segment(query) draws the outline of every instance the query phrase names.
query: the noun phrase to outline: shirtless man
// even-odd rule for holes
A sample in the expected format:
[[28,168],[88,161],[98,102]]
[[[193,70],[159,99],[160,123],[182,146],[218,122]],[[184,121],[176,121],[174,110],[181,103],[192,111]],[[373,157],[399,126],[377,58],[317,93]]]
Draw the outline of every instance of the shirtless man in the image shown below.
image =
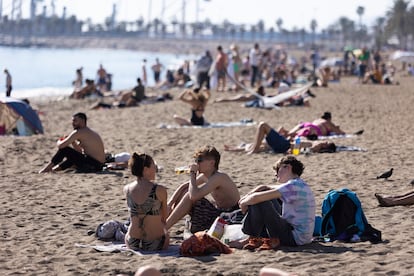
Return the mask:
[[66,137],[62,138],[57,141],[58,150],[51,160],[44,168],[39,171],[39,173],[44,173],[60,171],[75,166],[78,171],[83,172],[94,172],[101,171],[105,160],[104,144],[99,134],[87,127],[87,118],[85,113],[76,113],[72,118],[72,125],[74,130]]
[[321,117],[317,119],[312,122],[307,122],[299,124],[289,131],[287,131],[282,127],[277,131],[289,139],[293,139],[296,136],[301,136],[305,137],[314,136],[326,136],[335,134],[340,135],[347,134],[341,130],[339,126],[335,125],[331,120],[332,118],[330,112],[325,112]]
[[[170,199],[167,206],[169,213],[166,224],[166,228],[169,229],[187,214],[191,215],[191,232],[193,233],[209,229],[218,215],[223,212],[231,212],[239,208],[238,203],[240,196],[237,186],[228,175],[219,171],[220,153],[212,146],[206,146],[197,150],[194,154],[195,162],[190,165],[190,180],[181,185],[174,193]],[[209,202],[205,197],[210,194],[213,200]]]
[[100,91],[102,92],[106,91],[106,86],[108,79],[108,75],[102,64],[100,64],[100,66],[97,72],[97,84]]

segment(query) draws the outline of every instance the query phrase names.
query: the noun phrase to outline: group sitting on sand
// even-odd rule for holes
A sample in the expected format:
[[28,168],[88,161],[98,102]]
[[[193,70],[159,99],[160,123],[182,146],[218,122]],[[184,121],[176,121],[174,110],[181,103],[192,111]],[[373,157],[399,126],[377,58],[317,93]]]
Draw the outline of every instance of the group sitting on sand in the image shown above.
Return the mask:
[[[250,237],[233,243],[230,246],[251,250],[271,250],[276,249],[281,245],[294,246],[306,244],[311,242],[313,232],[315,215],[315,200],[311,189],[300,177],[304,168],[303,164],[293,156],[282,157],[273,167],[278,181],[281,185],[274,188],[267,186],[260,186],[241,198],[237,187],[228,174],[219,171],[220,153],[212,146],[205,146],[195,151],[193,156],[195,160],[190,166],[189,180],[180,186],[168,201],[165,187],[155,183],[156,167],[153,158],[146,154],[134,153],[130,162],[131,172],[137,179],[124,187],[131,223],[125,238],[126,245],[132,249],[150,251],[167,249],[169,242],[169,229],[186,215],[191,215],[191,232],[195,233],[210,228],[216,218],[223,212],[230,212],[240,209],[246,216],[243,223],[242,231]],[[283,214],[279,203],[278,199],[283,202]],[[212,199],[206,199],[209,194]],[[292,189],[298,192],[291,193]]]

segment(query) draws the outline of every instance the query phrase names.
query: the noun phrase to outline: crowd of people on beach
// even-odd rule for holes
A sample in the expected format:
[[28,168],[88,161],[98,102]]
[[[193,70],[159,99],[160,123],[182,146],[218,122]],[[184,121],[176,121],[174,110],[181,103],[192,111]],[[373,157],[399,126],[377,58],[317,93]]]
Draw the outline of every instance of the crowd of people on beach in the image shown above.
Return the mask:
[[[196,149],[193,155],[194,161],[188,165],[188,180],[181,184],[168,198],[166,186],[155,183],[158,167],[153,157],[145,153],[133,152],[121,168],[128,167],[135,179],[123,188],[129,215],[129,226],[125,236],[125,243],[131,250],[153,251],[166,250],[169,246],[171,238],[168,231],[185,217],[190,216],[189,231],[193,234],[210,229],[221,214],[237,212],[243,217],[240,230],[248,237],[227,243],[229,247],[251,251],[276,250],[281,246],[301,246],[312,242],[315,224],[315,197],[311,188],[301,176],[305,165],[293,154],[294,142],[297,137],[301,138],[299,147],[314,153],[335,152],[336,144],[330,141],[315,141],[320,137],[332,135],[343,135],[347,133],[332,121],[332,114],[328,110],[318,118],[307,122],[302,122],[290,129],[282,127],[274,128],[264,121],[259,123],[252,142],[239,145],[224,145],[224,151],[252,154],[267,151],[284,154],[273,166],[274,175],[279,185],[259,185],[245,195],[241,195],[236,184],[227,173],[220,170],[220,154],[216,147],[208,145]],[[202,126],[208,123],[203,114],[211,97],[211,91],[222,93],[229,90],[238,92],[242,90],[249,93],[228,97],[217,97],[215,103],[233,101],[254,101],[265,94],[264,89],[276,89],[276,95],[290,90],[293,84],[309,82],[318,87],[327,87],[330,81],[337,81],[346,74],[355,75],[363,83],[393,84],[393,68],[385,66],[378,51],[371,58],[366,48],[351,63],[351,54],[346,52],[346,60],[342,68],[320,67],[320,55],[316,49],[308,59],[304,58],[299,62],[291,61],[286,51],[279,49],[262,51],[257,42],[243,58],[237,45],[232,44],[227,55],[220,45],[214,58],[209,50],[194,64],[196,77],[192,80],[188,61],[175,72],[167,71],[166,81],[162,80],[161,75],[165,67],[157,60],[151,68],[157,88],[178,86],[184,88],[177,98],[192,107],[190,120],[175,114],[173,119],[181,126]],[[101,172],[106,162],[104,144],[99,134],[88,127],[86,113],[75,113],[72,118],[73,132],[57,141],[57,152],[39,173],[57,172],[73,168],[78,172]],[[82,67],[76,70],[77,76],[73,84],[76,89],[72,97],[78,100],[94,93],[110,92],[110,78],[101,64],[97,73],[97,82],[87,79],[83,88]],[[147,80],[146,63],[144,59],[142,75],[137,80],[137,84],[132,90],[119,95],[115,103],[108,106],[100,102],[95,108],[106,107],[136,106],[151,96],[145,94]],[[390,197],[375,194],[381,206],[393,206],[401,204],[413,204],[413,193]],[[282,271],[264,269],[262,275],[287,275]],[[309,90],[300,95],[303,104],[306,98],[316,96]],[[313,67],[309,70],[306,65],[309,60]],[[359,65],[351,64],[359,60]],[[298,99],[292,97],[289,102]]]
[[[220,214],[238,211],[244,215],[242,231],[250,237],[231,243],[232,247],[253,250],[264,250],[277,249],[280,245],[295,246],[312,242],[315,214],[315,200],[310,187],[300,177],[305,166],[295,157],[291,155],[283,156],[273,167],[277,181],[281,184],[275,188],[270,186],[260,186],[242,197],[236,185],[229,175],[219,170],[220,154],[216,147],[208,145],[197,149],[193,155],[194,161],[189,167],[189,180],[178,187],[168,200],[165,186],[156,184],[155,180],[158,167],[154,159],[148,154],[134,152],[125,162],[129,167],[136,180],[125,186],[124,191],[130,216],[130,223],[125,238],[125,242],[129,248],[136,250],[153,251],[167,249],[170,240],[168,230],[187,215],[191,216],[191,234],[209,229]],[[57,151],[50,161],[39,173],[57,172],[72,169],[82,173],[101,172],[105,165],[106,155],[103,142],[99,134],[87,126],[87,117],[85,113],[75,113],[72,118],[73,131],[67,136],[60,138],[57,142]],[[334,131],[340,133],[345,133],[331,122],[331,114],[327,111],[321,118],[309,123],[305,123],[288,132],[281,129],[277,132],[264,122],[259,125],[254,144],[245,149],[249,153],[258,153],[264,139],[275,153],[291,153],[291,144],[288,137],[296,134],[304,137],[314,135],[313,130],[318,135],[326,135]],[[315,145],[311,144],[311,149],[317,153],[327,148],[327,143]],[[190,94],[188,101],[192,106],[194,96]],[[235,150],[226,145],[224,150]],[[183,92],[182,98],[186,96],[188,92]],[[195,113],[200,107],[194,106]],[[207,200],[208,194],[212,198]],[[281,205],[283,201],[283,213]]]

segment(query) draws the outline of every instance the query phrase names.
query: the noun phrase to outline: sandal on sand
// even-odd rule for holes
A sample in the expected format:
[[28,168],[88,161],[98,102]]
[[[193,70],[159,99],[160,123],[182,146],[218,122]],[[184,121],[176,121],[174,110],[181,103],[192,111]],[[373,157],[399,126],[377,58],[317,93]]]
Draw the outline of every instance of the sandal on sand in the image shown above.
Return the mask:
[[263,238],[263,244],[257,249],[258,251],[267,250],[276,250],[280,245],[280,240],[277,238]]
[[248,239],[248,243],[243,246],[243,249],[253,251],[257,248],[261,246],[263,243],[263,242],[262,238],[255,237],[251,237]]

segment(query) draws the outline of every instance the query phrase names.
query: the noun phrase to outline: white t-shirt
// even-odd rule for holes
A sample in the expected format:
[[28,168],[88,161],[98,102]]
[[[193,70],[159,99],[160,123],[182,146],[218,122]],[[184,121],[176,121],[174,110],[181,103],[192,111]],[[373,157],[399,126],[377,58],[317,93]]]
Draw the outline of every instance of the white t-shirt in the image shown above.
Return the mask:
[[297,178],[298,179],[293,179],[279,186],[277,189],[281,194],[283,203],[282,217],[288,221],[292,225],[294,229],[292,232],[297,245],[301,245],[309,243],[312,241],[315,221],[315,199],[313,193],[308,185],[301,179]]

